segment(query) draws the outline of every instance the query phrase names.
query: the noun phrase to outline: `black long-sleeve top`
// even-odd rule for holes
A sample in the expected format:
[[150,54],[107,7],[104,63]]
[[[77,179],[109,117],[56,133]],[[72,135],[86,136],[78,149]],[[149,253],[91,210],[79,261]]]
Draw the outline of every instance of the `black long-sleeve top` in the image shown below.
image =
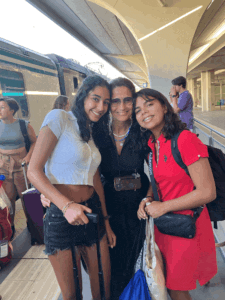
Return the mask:
[[[144,161],[146,157],[146,151],[135,149],[135,141],[140,133],[136,130],[134,125],[132,125],[130,132],[124,143],[120,156],[118,155],[114,139],[112,133],[111,136],[106,128],[98,128],[94,138],[96,144],[101,154],[102,158],[100,166],[100,171],[104,187],[107,210],[109,214],[113,215],[124,214],[133,212],[136,216],[137,209],[141,200],[146,194],[149,186],[149,182],[148,178],[144,172]],[[141,178],[142,187],[136,191],[132,190],[124,191],[116,191],[114,188],[114,177],[129,175],[136,172],[140,174]]]

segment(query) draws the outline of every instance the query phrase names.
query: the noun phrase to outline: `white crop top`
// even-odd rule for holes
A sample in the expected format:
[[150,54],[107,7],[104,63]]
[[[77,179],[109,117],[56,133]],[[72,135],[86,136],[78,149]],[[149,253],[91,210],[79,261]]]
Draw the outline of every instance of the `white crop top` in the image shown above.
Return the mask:
[[62,184],[85,185],[93,186],[93,177],[101,161],[101,156],[99,151],[94,143],[93,139],[91,138],[88,143],[84,142],[80,136],[78,123],[76,118],[72,112],[67,112],[60,109],[54,109],[47,114],[41,127],[41,128],[47,125],[58,139],[58,141],[45,166],[45,171],[46,175],[52,184]]

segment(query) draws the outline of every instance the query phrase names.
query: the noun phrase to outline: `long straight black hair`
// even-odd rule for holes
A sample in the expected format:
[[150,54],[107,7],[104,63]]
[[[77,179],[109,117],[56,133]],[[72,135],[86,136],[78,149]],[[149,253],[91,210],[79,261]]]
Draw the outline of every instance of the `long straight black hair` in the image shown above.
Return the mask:
[[[86,98],[89,94],[92,91],[97,87],[106,87],[109,91],[110,93],[110,87],[108,82],[100,76],[96,75],[92,75],[85,78],[77,93],[73,102],[73,104],[71,110],[77,119],[78,124],[80,132],[80,135],[84,142],[88,142],[90,140],[91,134],[90,128],[91,127],[87,126],[88,121],[84,108],[84,103]],[[102,119],[104,116],[100,118]],[[94,126],[93,129],[94,131]]]

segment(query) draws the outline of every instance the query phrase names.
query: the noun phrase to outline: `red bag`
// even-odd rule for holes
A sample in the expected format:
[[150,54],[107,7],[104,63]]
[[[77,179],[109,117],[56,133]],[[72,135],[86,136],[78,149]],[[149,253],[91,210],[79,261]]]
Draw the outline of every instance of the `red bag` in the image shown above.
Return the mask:
[[9,212],[8,207],[3,208],[5,209],[0,209],[0,269],[6,265],[11,261],[12,257],[12,251],[9,245],[9,243],[12,233],[11,227],[10,216]]

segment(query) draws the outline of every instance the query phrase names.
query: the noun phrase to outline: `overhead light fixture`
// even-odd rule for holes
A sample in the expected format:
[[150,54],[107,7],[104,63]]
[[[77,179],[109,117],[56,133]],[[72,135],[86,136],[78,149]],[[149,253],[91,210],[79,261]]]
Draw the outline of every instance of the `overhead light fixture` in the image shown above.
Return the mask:
[[59,92],[49,92],[35,91],[26,91],[25,94],[30,95],[56,95],[57,97],[58,93]]
[[212,0],[208,7],[207,6],[207,11],[209,9],[214,1],[215,0]]
[[202,8],[202,6],[200,6],[191,11],[172,21],[156,30],[145,36],[138,40],[141,41],[151,36],[159,31],[160,31],[169,26],[182,19],[198,10]]
[[212,37],[213,38],[217,38],[224,30],[225,32],[225,24],[223,24],[215,33]]
[[224,73],[225,71],[225,69],[220,69],[222,70],[218,70],[213,73],[216,75],[222,73]]
[[190,58],[189,63],[193,62],[206,48],[210,45],[209,43],[203,46]]

